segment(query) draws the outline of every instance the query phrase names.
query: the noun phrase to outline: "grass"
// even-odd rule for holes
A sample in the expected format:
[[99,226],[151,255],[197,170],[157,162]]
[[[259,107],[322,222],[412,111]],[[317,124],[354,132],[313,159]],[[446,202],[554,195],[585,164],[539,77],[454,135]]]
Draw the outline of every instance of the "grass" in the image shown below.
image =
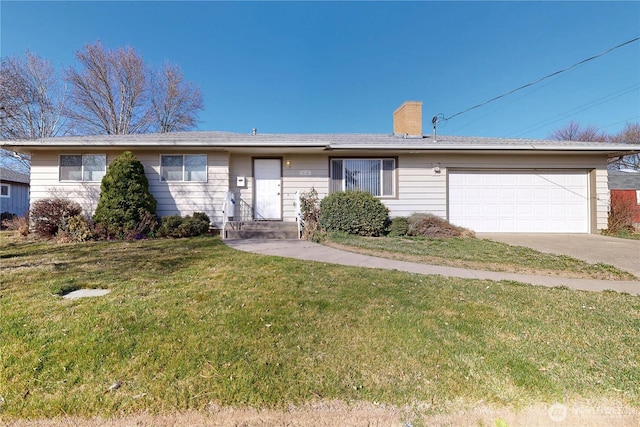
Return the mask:
[[591,264],[568,256],[543,253],[526,247],[514,246],[492,240],[469,238],[449,238],[445,239],[414,237],[382,237],[370,238],[340,233],[335,233],[328,236],[328,244],[342,249],[389,258],[432,264],[485,270],[545,275],[557,275],[576,278],[591,278],[605,280],[634,280],[636,276],[610,265],[601,263]]
[[616,232],[610,232],[606,230],[604,230],[604,234],[611,237],[612,237],[635,240],[640,240],[640,231],[631,231],[627,229],[621,229]]
[[[232,250],[215,238],[60,244],[13,240],[3,235],[0,247],[0,420],[68,415],[89,416],[202,410],[212,404],[237,407],[282,408],[317,401],[369,402],[426,407],[431,411],[444,411],[452,401],[472,406],[479,401],[506,408],[567,399],[611,399],[640,408],[640,298],[613,292],[594,293],[534,287],[513,283],[469,280],[346,267],[250,254]],[[73,288],[112,288],[108,296],[67,301],[59,296],[61,290]],[[118,390],[105,392],[115,380],[123,383]]]

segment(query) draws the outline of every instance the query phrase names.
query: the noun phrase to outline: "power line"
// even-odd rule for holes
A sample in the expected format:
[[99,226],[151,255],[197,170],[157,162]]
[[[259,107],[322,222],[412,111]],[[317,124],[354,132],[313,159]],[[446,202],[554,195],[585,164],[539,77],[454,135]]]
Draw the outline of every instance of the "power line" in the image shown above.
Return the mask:
[[584,104],[566,111],[559,116],[554,116],[550,118],[526,127],[517,133],[514,137],[519,137],[558,122],[604,103],[612,101],[620,97],[638,90],[640,88],[640,84],[635,84],[628,87],[624,88],[600,98],[594,99]]
[[[553,83],[553,81],[549,81],[537,87],[519,97],[512,100],[499,106],[483,115],[480,116],[474,120],[469,121],[465,121],[464,124],[459,125],[454,128],[458,131],[472,125],[477,122],[482,120],[487,117],[492,115],[499,111],[509,107],[511,105],[533,94],[537,91]],[[444,123],[446,124],[446,120]]]
[[640,40],[640,36],[639,36],[632,39],[610,48],[598,54],[578,62],[570,66],[552,73],[536,80],[532,82],[528,83],[510,91],[495,97],[484,102],[454,114],[444,119],[446,121],[477,108],[481,107],[492,102],[507,96],[513,93],[531,86],[552,77],[570,70],[585,63],[593,60],[611,52],[626,45]]
[[599,127],[598,130],[602,130],[612,126],[617,125],[623,123],[628,123],[633,120],[640,118],[640,115],[635,115],[637,116],[632,117],[622,120]]

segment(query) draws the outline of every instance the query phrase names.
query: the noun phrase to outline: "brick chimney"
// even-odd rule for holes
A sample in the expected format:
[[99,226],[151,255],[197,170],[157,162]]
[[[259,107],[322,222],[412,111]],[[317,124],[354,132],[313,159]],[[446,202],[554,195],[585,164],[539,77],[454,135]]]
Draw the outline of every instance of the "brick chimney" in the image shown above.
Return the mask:
[[393,114],[393,133],[398,136],[415,137],[422,137],[422,101],[405,101],[402,105],[395,110]]

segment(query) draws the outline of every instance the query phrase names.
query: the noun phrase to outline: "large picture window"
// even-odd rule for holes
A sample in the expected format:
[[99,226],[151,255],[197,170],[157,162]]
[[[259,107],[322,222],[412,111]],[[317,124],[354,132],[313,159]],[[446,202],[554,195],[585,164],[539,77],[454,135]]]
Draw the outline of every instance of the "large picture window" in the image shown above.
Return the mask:
[[207,155],[161,155],[161,181],[176,181],[203,182],[207,181]]
[[382,159],[331,159],[330,171],[331,175],[330,192],[343,191],[365,191],[370,193],[375,196],[384,197],[393,197],[395,192],[395,158],[384,158]]
[[106,170],[106,155],[102,154],[87,154],[83,155],[60,155],[60,164],[59,177],[60,181],[74,181],[97,182],[101,181],[105,174]]

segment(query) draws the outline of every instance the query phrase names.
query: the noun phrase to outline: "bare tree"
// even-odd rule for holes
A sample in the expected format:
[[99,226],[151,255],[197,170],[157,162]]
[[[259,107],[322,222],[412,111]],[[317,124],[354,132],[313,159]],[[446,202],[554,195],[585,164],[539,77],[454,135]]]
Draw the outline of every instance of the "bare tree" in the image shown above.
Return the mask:
[[[64,114],[65,102],[65,89],[60,80],[55,69],[50,62],[27,51],[24,58],[14,57],[3,58],[0,64],[0,139],[34,139],[52,137],[63,134],[68,130]],[[30,164],[30,157],[5,150],[0,150],[0,163],[12,169],[28,171]]]
[[151,97],[152,127],[155,131],[163,133],[168,132],[192,130],[197,124],[197,115],[204,107],[200,90],[194,84],[184,81],[182,72],[178,66],[165,63],[161,70],[152,74],[151,85]]
[[[600,131],[596,127],[592,126],[583,127],[578,123],[571,121],[568,125],[563,128],[556,130],[548,138],[556,140],[565,140],[595,142],[607,142],[631,144],[640,144],[640,123],[627,123],[624,129],[616,135],[609,135]],[[626,168],[640,171],[640,154],[625,156],[610,160],[608,167],[611,169],[619,169]]]
[[0,139],[35,139],[56,136],[66,131],[63,113],[65,102],[65,90],[58,77],[55,69],[49,61],[45,60],[27,51],[25,58],[11,57],[3,59],[0,66]]
[[578,122],[570,121],[565,127],[555,130],[548,138],[553,140],[574,141],[597,142],[603,142],[607,140],[607,135],[599,131],[597,127],[591,126],[582,127]]
[[100,42],[85,45],[84,50],[75,53],[81,67],[79,71],[73,68],[68,68],[66,76],[71,88],[70,100],[73,104],[69,114],[80,133],[95,134],[125,134],[147,132],[150,122],[147,71],[142,58],[130,46],[116,50],[105,50]]
[[[627,123],[622,131],[617,134],[610,136],[609,141],[613,142],[631,144],[640,144],[640,123]],[[631,169],[640,171],[640,155],[636,154],[634,155],[625,156],[614,160],[609,164],[616,169]]]

